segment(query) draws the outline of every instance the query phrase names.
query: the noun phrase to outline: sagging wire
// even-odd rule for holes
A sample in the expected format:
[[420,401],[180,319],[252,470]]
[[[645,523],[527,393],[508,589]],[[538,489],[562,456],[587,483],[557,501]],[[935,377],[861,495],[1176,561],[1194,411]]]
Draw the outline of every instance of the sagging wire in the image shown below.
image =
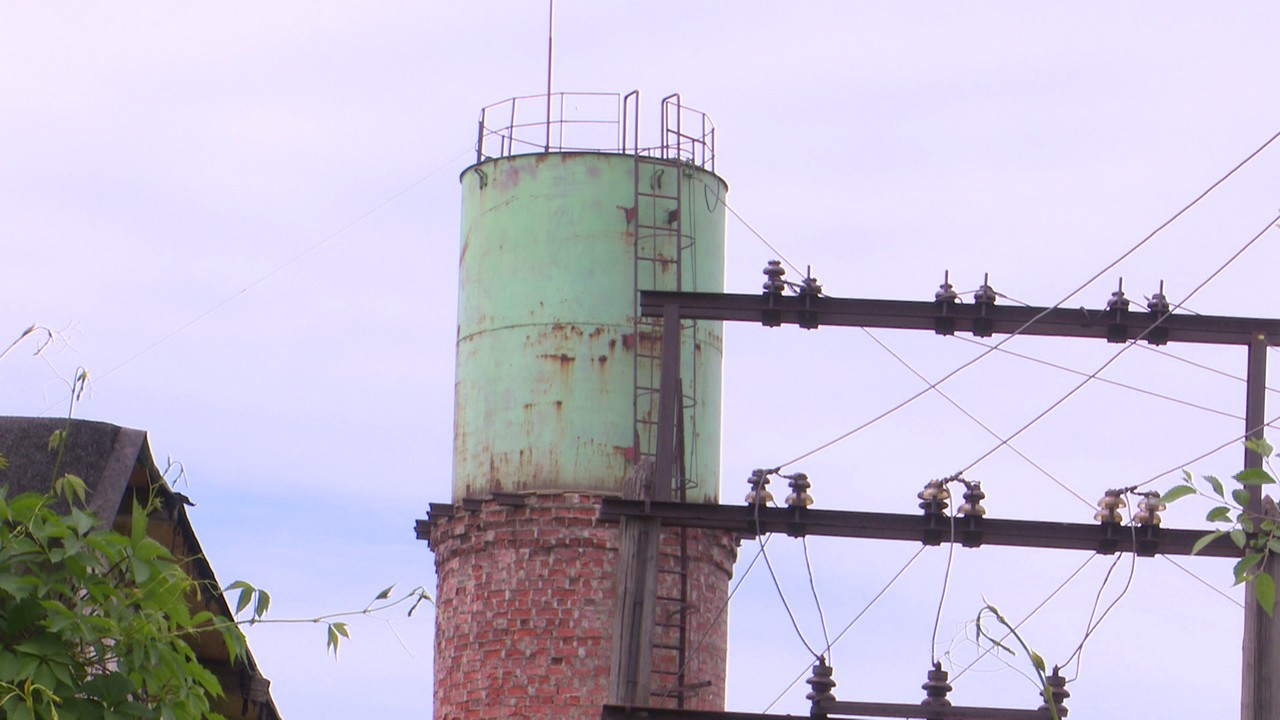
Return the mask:
[[823,635],[824,649],[822,655],[830,665],[834,662],[831,650],[832,643],[829,635],[822,604],[817,591],[813,569],[811,564],[807,542],[807,537],[802,537],[801,541],[807,574],[812,595],[817,611]]
[[[963,482],[967,488],[973,489],[971,484],[957,474],[947,478],[929,481],[917,497],[921,500],[920,507],[928,514],[946,513],[951,495],[947,485],[954,482]],[[937,646],[937,637],[940,621],[949,587],[949,582],[954,560],[955,542],[955,522],[956,512],[953,508],[948,514],[950,536],[948,544],[948,551],[942,586],[931,635],[930,652],[930,663],[935,665],[938,661],[936,652]]]
[[769,483],[768,476],[777,473],[767,470],[755,470],[750,480],[752,489],[747,496],[747,502],[752,505],[756,536],[760,546],[760,553],[764,560],[780,600],[797,635],[803,645],[816,660],[820,661],[824,658],[809,644],[799,626],[794,613],[787,600],[775,571],[765,549],[759,515],[760,508],[767,503],[773,502],[773,496],[765,487]]
[[[1009,449],[1064,490],[1078,499],[1088,507],[1092,508],[1094,504],[1012,445],[1008,445]],[[960,412],[988,433],[998,440],[1004,440],[1002,436],[993,429],[963,407],[949,395],[939,388],[933,387],[936,392]],[[867,328],[861,328],[864,333],[902,365],[924,383],[929,384],[928,379],[897,353],[890,348]]]
[[[817,447],[777,466],[782,468],[808,458],[833,446],[916,400],[934,387],[940,385],[997,350],[1040,320],[1047,314],[1059,308],[1097,280],[1143,247],[1162,231],[1180,218],[1277,140],[1280,136],[1278,131],[1248,156],[1191,201],[1130,248],[1089,278],[1052,306],[1047,308],[979,355],[960,365],[928,388],[913,395],[879,416],[822,444]],[[798,273],[798,268],[788,262]]]
[[[1076,648],[1061,665],[1065,667],[1076,659],[1076,670],[1070,682],[1075,682],[1079,678],[1083,656],[1083,650],[1088,640],[1110,613],[1128,593],[1135,575],[1138,552],[1137,525],[1134,521],[1132,509],[1129,508],[1128,526],[1131,532],[1132,544],[1130,555],[1130,568],[1124,585],[1120,592],[1103,611],[1101,616],[1097,616],[1097,610],[1106,587],[1113,573],[1123,556],[1117,556],[1106,573],[1094,601],[1084,635]],[[1122,497],[1128,495],[1136,495],[1136,485],[1118,490],[1109,490],[1100,505],[1101,510],[1094,518],[1104,522],[1114,521],[1119,510],[1128,508]],[[1149,520],[1158,525],[1160,520],[1153,509]]]
[[[1095,377],[1095,381],[1206,412],[1242,421],[1244,417],[1227,411],[1213,408],[1125,383],[1102,377]],[[998,350],[1004,354],[1048,367],[1080,376],[1088,376],[1087,372],[1047,360],[1004,348]],[[956,335],[955,339],[984,347],[988,346],[978,339]],[[1139,347],[1159,352],[1158,348],[1145,344]],[[1233,377],[1219,370],[1205,366],[1199,367]],[[1170,357],[1181,359],[1171,353],[1163,353]],[[1193,365],[1199,365],[1190,361],[1185,361]]]
[[[747,577],[758,560],[764,557],[768,563],[765,547],[772,538],[772,534],[766,534],[761,541],[758,550],[734,584],[723,603],[709,622],[706,629],[686,656],[684,664],[679,668],[679,673],[683,673],[710,635],[717,621],[727,608],[730,602]],[[763,487],[767,484],[767,477],[770,471],[758,471],[752,473],[751,483],[752,489],[747,498],[747,502],[755,506],[755,521],[757,538],[761,537],[759,518],[759,504],[773,502],[772,494]],[[806,505],[812,502],[812,498],[806,498],[803,491],[807,488],[807,477],[800,474],[791,475],[793,487],[801,497],[795,501]],[[823,625],[824,641],[827,631],[822,609],[814,588],[814,596]],[[826,652],[829,652],[835,640],[827,642]],[[803,487],[797,487],[797,478],[802,478],[804,483]],[[813,582],[813,572],[809,568],[811,587]],[[807,545],[805,545],[806,562],[808,564]],[[757,478],[761,478],[763,482],[757,482]],[[786,602],[784,597],[784,607]]]
[[[922,555],[927,548],[922,545],[911,557],[836,636],[831,640],[831,648],[842,639],[853,627],[893,586]],[[811,666],[808,663],[787,687],[782,690],[762,712],[767,712],[775,706],[802,679],[811,672]]]
[[[828,629],[822,604],[817,590],[815,575],[810,558],[807,537],[802,535],[801,540],[806,569],[809,585],[818,615],[825,645],[822,656],[829,664],[831,660],[830,652],[831,644]],[[791,491],[784,501],[787,507],[804,509],[812,505],[814,500],[808,491],[812,486],[807,475],[803,473],[779,476],[788,480]]]
[[[1092,373],[1042,412],[1038,414],[1001,442],[967,465],[961,472],[968,471],[992,455],[1064,403],[1081,389],[1163,323],[1171,313],[1181,308],[1186,301],[1193,297],[1211,282],[1263,236],[1280,222],[1280,214],[1272,219],[1258,232],[1189,293],[1183,301],[1173,306],[1168,314],[1163,314],[1134,339],[1129,341]],[[1118,290],[1112,300],[1118,299],[1127,307],[1128,301],[1123,299],[1123,293]]]

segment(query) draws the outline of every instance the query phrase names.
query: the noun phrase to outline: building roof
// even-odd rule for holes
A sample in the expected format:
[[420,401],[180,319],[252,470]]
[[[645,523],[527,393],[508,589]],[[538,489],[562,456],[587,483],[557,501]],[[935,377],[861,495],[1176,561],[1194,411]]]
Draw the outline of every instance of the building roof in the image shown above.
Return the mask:
[[[48,492],[53,474],[75,474],[87,485],[87,504],[104,525],[128,532],[133,500],[155,494],[161,507],[149,519],[148,534],[171,551],[202,590],[193,603],[203,603],[203,608],[229,620],[233,615],[215,575],[197,539],[185,509],[185,498],[171,489],[153,460],[145,432],[101,422],[47,418],[0,417],[0,450],[9,461],[9,467],[0,477],[11,492]],[[232,662],[224,641],[215,630],[195,636],[190,643],[201,663],[217,675],[226,696],[214,700],[212,709],[231,720],[281,720],[269,691],[269,681],[261,674],[251,653]],[[66,430],[66,441],[61,457],[50,451],[50,437],[59,430]]]

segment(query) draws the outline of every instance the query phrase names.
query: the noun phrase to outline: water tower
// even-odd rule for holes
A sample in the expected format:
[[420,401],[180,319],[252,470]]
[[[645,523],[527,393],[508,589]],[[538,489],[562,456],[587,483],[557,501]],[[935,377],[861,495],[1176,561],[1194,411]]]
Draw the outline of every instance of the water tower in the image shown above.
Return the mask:
[[[434,505],[418,533],[432,544],[438,576],[434,709],[437,720],[500,718],[597,718],[609,696],[617,633],[619,528],[594,520],[601,497],[622,496],[627,479],[656,454],[661,322],[638,316],[638,290],[723,291],[726,183],[714,172],[714,129],[708,117],[681,104],[679,96],[665,97],[656,118],[642,126],[638,92],[626,94],[559,94],[517,98],[484,108],[480,118],[476,163],[461,173],[462,215],[452,503]],[[649,701],[652,706],[723,709],[727,621],[724,608],[737,543],[725,532],[666,529],[660,541]],[[672,497],[690,502],[718,502],[721,398],[722,330],[718,322],[686,322],[681,328],[681,396]]]

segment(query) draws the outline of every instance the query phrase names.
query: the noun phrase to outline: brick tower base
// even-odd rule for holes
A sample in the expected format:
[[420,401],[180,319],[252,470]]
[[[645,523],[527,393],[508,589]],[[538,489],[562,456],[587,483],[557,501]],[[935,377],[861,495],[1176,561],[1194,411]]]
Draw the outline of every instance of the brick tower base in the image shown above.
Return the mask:
[[[596,720],[607,699],[615,616],[619,526],[595,522],[600,498],[581,494],[503,496],[501,501],[467,501],[448,514],[433,506],[429,535],[438,574],[435,654],[434,719],[439,720],[537,719]],[[688,529],[686,533],[689,614],[685,680],[684,707],[706,710],[723,710],[727,643],[726,599],[737,543],[729,532]],[[671,685],[676,663],[674,652],[656,649],[653,656],[655,693]],[[679,529],[663,530],[659,568],[675,568]],[[679,577],[665,572],[659,579],[659,595],[671,592]],[[676,707],[675,697],[655,694],[651,706]],[[659,627],[655,642],[664,643],[673,631]]]

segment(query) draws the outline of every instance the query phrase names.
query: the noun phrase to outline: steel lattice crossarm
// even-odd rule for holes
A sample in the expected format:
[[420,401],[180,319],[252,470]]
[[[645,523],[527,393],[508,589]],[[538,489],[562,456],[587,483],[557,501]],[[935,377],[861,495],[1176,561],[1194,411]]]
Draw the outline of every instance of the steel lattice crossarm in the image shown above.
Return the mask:
[[1226,345],[1248,345],[1257,338],[1273,345],[1280,344],[1280,320],[1240,317],[1174,314],[1165,309],[1137,311],[1127,309],[1127,303],[1099,310],[997,305],[993,302],[913,301],[854,299],[812,294],[733,294],[645,291],[641,293],[641,310],[645,316],[661,316],[665,307],[675,307],[681,319],[758,322],[770,326],[792,324],[807,328],[830,326],[931,330],[943,335],[966,331],[980,337],[1002,334],[1106,339],[1111,342],[1123,342],[1140,338],[1152,344],[1184,342]]
[[[607,522],[617,522],[626,517],[659,519],[664,526],[710,528],[734,531],[746,537],[769,533],[783,533],[793,536],[817,536],[912,541],[934,546],[953,539],[952,520],[940,512],[916,515],[784,507],[760,507],[605,498],[597,518]],[[954,541],[969,547],[988,545],[1084,550],[1105,554],[1134,551],[1140,556],[1169,555],[1190,555],[1195,543],[1206,535],[1205,530],[1175,529],[1152,525],[1123,526],[1118,523],[1070,523],[957,516],[954,520]],[[1243,552],[1224,536],[1206,544],[1196,555],[1239,558]]]

